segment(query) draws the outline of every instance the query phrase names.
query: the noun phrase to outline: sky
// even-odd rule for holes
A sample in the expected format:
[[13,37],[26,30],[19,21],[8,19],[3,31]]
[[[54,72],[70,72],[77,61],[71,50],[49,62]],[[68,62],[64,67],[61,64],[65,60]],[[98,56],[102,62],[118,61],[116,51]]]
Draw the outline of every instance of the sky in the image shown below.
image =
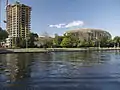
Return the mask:
[[[48,34],[53,35],[56,33],[60,35],[61,35],[66,31],[75,29],[80,28],[95,28],[105,30],[111,33],[112,36],[120,36],[120,0],[19,0],[20,2],[30,6],[32,7],[31,18],[31,31],[40,34],[38,35],[42,35],[45,32],[50,33]],[[7,0],[1,0],[2,2],[1,7],[2,11],[2,15],[1,17],[3,21],[5,17],[5,1]],[[15,0],[9,0],[9,3],[11,3],[15,2]],[[5,24],[3,22],[2,24],[2,28],[5,28]]]

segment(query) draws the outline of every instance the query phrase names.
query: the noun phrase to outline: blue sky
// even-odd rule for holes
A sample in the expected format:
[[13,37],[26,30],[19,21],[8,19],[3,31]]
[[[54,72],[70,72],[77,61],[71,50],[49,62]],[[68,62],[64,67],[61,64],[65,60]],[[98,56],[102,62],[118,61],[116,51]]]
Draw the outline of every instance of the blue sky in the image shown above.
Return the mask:
[[[58,33],[60,35],[64,33],[65,31],[78,28],[97,28],[101,29],[106,30],[112,34],[112,36],[120,36],[120,0],[19,0],[20,2],[30,6],[32,7],[32,22],[31,20],[32,30],[33,32],[37,32],[38,34],[42,34],[43,32],[47,32],[51,35],[53,35],[56,33]],[[3,15],[5,15],[4,10],[5,0],[2,0],[2,20],[5,16]],[[9,0],[10,3],[12,3],[16,0]],[[2,22],[2,27],[5,28],[5,26]]]

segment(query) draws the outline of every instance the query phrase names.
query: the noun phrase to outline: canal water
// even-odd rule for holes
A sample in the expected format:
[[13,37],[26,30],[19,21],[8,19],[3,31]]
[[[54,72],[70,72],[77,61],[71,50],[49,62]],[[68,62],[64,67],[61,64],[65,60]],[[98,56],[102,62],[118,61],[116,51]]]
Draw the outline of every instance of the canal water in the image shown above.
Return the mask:
[[80,52],[67,52],[37,53],[32,53],[6,54],[0,54],[0,90],[120,90],[120,52],[118,51],[84,51]]

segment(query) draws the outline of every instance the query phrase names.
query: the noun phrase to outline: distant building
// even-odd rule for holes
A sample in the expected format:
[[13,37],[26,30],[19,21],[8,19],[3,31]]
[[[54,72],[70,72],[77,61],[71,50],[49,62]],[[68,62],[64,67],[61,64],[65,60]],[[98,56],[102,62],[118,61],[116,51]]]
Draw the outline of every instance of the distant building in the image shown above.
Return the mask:
[[111,34],[108,32],[103,30],[97,29],[79,29],[75,30],[70,30],[64,33],[67,34],[65,35],[71,34],[77,37],[81,40],[87,40],[85,41],[94,40],[101,40],[102,38],[106,38],[110,39],[111,38]]
[[45,45],[53,40],[53,38],[49,36],[39,36],[39,39],[38,37],[37,41],[34,42],[35,46],[40,47],[42,47],[47,46]]
[[27,38],[30,32],[31,28],[30,23],[31,25],[30,21],[31,23],[31,7],[28,6],[23,4],[19,4],[21,3],[16,1],[15,4],[11,4],[7,5],[6,10],[6,17],[7,21],[6,21],[7,23],[6,28],[9,35],[13,38],[16,38],[9,43],[12,43],[12,46],[16,44],[15,39],[18,38]]
[[0,42],[0,48],[4,48],[5,44],[4,40],[3,42]]

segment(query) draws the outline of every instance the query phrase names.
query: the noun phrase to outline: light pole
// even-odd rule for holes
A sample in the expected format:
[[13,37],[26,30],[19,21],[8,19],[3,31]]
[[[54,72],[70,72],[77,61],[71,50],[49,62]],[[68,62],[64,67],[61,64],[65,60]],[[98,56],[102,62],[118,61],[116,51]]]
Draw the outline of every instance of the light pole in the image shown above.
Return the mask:
[[25,25],[25,37],[26,47],[27,50],[28,46],[28,39],[31,37],[28,36],[29,32],[28,34],[28,30]]
[[88,31],[88,36],[89,46],[91,46],[90,43],[91,45],[92,36],[93,32],[92,31]]
[[97,42],[97,46],[100,50],[100,41],[97,36],[96,38],[95,36],[95,38]]
[[114,45],[114,49],[116,46],[115,45],[115,41],[113,41]]
[[26,44],[26,48],[28,48],[28,40],[31,38],[28,36],[25,37]]
[[99,42],[98,40],[99,46],[98,46],[100,50],[100,40]]
[[26,40],[26,49],[28,47],[27,38],[27,36],[25,40]]
[[119,41],[117,44],[117,48],[119,48]]

